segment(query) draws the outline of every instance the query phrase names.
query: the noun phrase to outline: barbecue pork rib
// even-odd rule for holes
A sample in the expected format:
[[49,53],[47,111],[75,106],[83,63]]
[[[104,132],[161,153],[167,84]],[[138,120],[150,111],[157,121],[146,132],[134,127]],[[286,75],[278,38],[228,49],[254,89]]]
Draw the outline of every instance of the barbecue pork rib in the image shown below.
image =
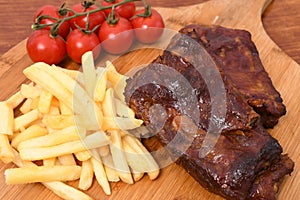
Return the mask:
[[219,26],[190,25],[180,30],[180,33],[187,35],[194,39],[204,47],[213,58],[219,67],[231,81],[257,113],[261,115],[261,121],[265,128],[271,128],[278,123],[278,119],[286,113],[286,109],[280,96],[280,95],[273,86],[272,82],[264,68],[259,57],[259,54],[254,43],[252,42],[250,33],[244,30],[239,30],[229,29]]
[[[134,111],[137,117],[144,120],[145,124],[153,133],[158,140],[170,153],[176,163],[180,165],[196,180],[205,188],[228,199],[244,200],[249,199],[260,199],[271,200],[275,199],[282,178],[293,171],[294,164],[286,155],[282,155],[282,149],[280,145],[263,127],[262,123],[266,126],[267,122],[274,121],[270,114],[264,115],[260,113],[263,120],[257,121],[258,117],[251,107],[250,101],[245,94],[246,88],[241,91],[229,76],[227,71],[220,67],[220,63],[216,62],[219,73],[224,83],[226,112],[223,120],[217,116],[212,115],[212,102],[218,101],[218,96],[211,96],[208,85],[212,85],[211,89],[217,89],[215,73],[205,73],[205,65],[196,69],[189,61],[193,59],[195,53],[189,45],[190,40],[180,36],[175,36],[171,41],[167,50],[150,64],[136,73],[132,78],[128,79],[124,94],[127,103]],[[209,138],[216,143],[212,149],[204,154],[202,146],[208,135],[210,121],[214,121],[217,125],[219,120],[220,135],[211,134]],[[257,96],[250,88],[252,98],[258,97],[264,102],[276,101],[274,104],[281,104],[281,100],[269,98],[265,101],[259,89]],[[220,36],[228,30],[232,36],[241,33],[237,30],[237,34],[233,30],[222,28]],[[253,74],[247,71],[242,76],[246,79],[254,79]],[[259,83],[271,83],[268,76],[264,76],[259,79],[267,78],[267,82],[261,79]],[[187,106],[193,102],[192,96],[196,96],[196,106]],[[262,84],[261,91],[268,92],[269,88],[273,88],[269,85],[264,88]],[[212,75],[210,82],[202,76]],[[177,54],[185,50],[184,58]],[[276,90],[272,89],[271,93],[275,93],[280,97]],[[181,79],[188,80],[188,85],[183,81]],[[236,57],[232,62],[239,62]],[[244,83],[243,87],[250,86]],[[240,59],[244,59],[243,53]],[[262,67],[261,73],[265,73]],[[173,73],[171,69],[178,73]],[[237,70],[240,74],[242,70]],[[188,29],[184,28],[181,32]]]

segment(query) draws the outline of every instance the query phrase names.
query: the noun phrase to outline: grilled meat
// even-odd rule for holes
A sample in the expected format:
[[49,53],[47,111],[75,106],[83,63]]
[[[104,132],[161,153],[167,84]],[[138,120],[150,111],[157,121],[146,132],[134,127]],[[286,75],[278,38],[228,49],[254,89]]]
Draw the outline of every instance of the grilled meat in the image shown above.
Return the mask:
[[275,200],[276,198],[276,194],[282,181],[282,177],[287,174],[289,174],[292,172],[294,165],[293,161],[286,155],[282,155],[279,161],[275,163],[261,174],[255,180],[248,196],[248,199],[255,200],[265,200],[263,199]]
[[[220,137],[215,138],[216,143],[212,151],[204,157],[201,156],[201,150],[203,142],[207,134],[206,127],[194,123],[194,119],[189,120],[191,117],[183,113],[178,107],[177,101],[169,90],[163,86],[150,83],[137,88],[131,95],[131,98],[128,98],[129,104],[139,118],[143,119],[148,127],[154,132],[157,139],[169,150],[170,154],[173,159],[179,158],[176,162],[180,165],[200,183],[203,187],[228,199],[245,199],[250,198],[249,193],[260,184],[264,179],[260,174],[270,171],[270,174],[279,174],[272,184],[279,185],[281,178],[292,171],[293,166],[283,166],[280,173],[268,169],[272,166],[276,164],[281,157],[282,148],[278,143],[261,125],[257,125],[250,130],[247,129],[243,131],[238,129],[223,131]],[[128,88],[137,79],[145,81],[146,76],[142,76],[141,70],[128,84]],[[275,196],[276,191],[272,190],[266,192]],[[153,70],[158,74],[162,74],[158,69]],[[254,185],[252,183],[258,179],[258,183]],[[256,194],[252,191],[251,195],[261,194],[261,192]],[[161,106],[156,107],[157,103]],[[271,187],[271,183],[267,186]]]
[[250,33],[244,30],[239,30],[229,29],[219,26],[190,25],[180,30],[180,32],[194,39],[204,47],[213,58],[219,67],[225,73],[226,77],[230,78],[235,87],[240,91],[250,106],[252,106],[255,111],[261,115],[261,121],[265,128],[271,128],[278,123],[278,119],[286,113],[286,109],[280,96],[272,84],[272,82],[264,68],[259,57],[259,54],[253,42],[252,43]]
[[[248,40],[243,40],[248,34],[243,31],[226,29],[219,27],[213,27],[205,32],[212,32],[218,30],[214,38],[200,36],[201,30],[208,27],[199,26],[198,32],[196,24],[182,29],[183,36],[175,36],[165,52],[145,68],[137,72],[127,83],[125,94],[126,101],[136,114],[138,118],[142,119],[158,140],[169,152],[172,158],[188,172],[196,180],[205,188],[228,199],[266,199],[273,200],[283,177],[293,171],[294,164],[286,155],[282,155],[282,149],[279,143],[262,127],[272,127],[276,124],[279,117],[286,111],[279,94],[272,85],[271,81],[260,62],[254,44]],[[215,46],[220,43],[222,54],[207,50],[214,59],[210,60],[209,55],[198,45],[204,41],[208,41]],[[240,65],[249,70],[243,71],[241,67],[234,72],[233,68]],[[234,76],[242,76],[245,83],[238,84],[239,78]],[[231,38],[239,38],[237,44],[233,45]],[[262,116],[258,123],[258,116],[253,109]],[[221,95],[216,95],[212,91],[219,91]],[[227,110],[222,116],[224,105]],[[220,86],[219,79],[223,80]],[[235,51],[239,56],[234,56]],[[216,37],[218,32],[220,38]],[[222,56],[225,50],[225,57]],[[207,49],[211,46],[207,44]],[[230,51],[226,52],[227,47]]]
[[[247,103],[243,97],[230,82],[224,78],[225,85],[222,78],[223,74],[217,71],[217,73],[200,71],[182,58],[172,54],[166,51],[163,55],[157,58],[151,65],[144,69],[136,73],[137,78],[132,80],[127,88],[127,97],[132,96],[132,100],[141,99],[129,105],[141,108],[145,103],[149,107],[156,104],[163,104],[166,108],[173,107],[180,109],[182,114],[189,116],[198,126],[207,131],[210,123],[215,123],[222,131],[239,130],[249,130],[257,123],[259,116]],[[141,112],[137,112],[138,117],[145,119],[148,115],[148,108]],[[220,83],[217,82],[218,76],[224,87],[222,91],[220,88]],[[224,116],[220,114],[221,110],[225,110]],[[144,90],[145,83],[149,83],[145,88]],[[216,102],[213,107],[211,102]],[[225,94],[218,94],[219,91]],[[212,95],[212,91],[217,93]],[[205,80],[203,77],[210,78]],[[213,113],[212,109],[216,110]],[[219,119],[223,117],[225,119]]]

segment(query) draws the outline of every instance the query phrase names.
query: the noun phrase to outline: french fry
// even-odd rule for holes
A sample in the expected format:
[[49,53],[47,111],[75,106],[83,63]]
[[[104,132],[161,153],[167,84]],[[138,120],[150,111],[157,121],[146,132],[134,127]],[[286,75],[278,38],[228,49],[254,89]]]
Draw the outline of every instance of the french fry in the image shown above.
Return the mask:
[[122,142],[127,161],[134,175],[135,174],[137,177],[140,173],[141,174],[148,171],[147,167],[147,162],[142,155],[137,154],[137,152],[127,143],[123,140],[122,141]]
[[87,150],[88,149],[92,149],[107,145],[109,142],[107,138],[101,133],[98,132],[88,136],[82,140],[78,140],[61,144],[59,145],[47,147],[24,148],[20,148],[19,152],[22,159],[23,160],[31,161],[36,160],[41,160],[64,155],[69,154],[75,153]]
[[[58,107],[51,105],[48,114],[47,112],[47,116],[56,116],[60,115],[60,111]],[[46,116],[45,114],[44,116]]]
[[23,127],[25,128],[33,122],[38,119],[39,119],[39,113],[37,109],[34,109],[27,113],[16,118],[15,117],[14,124],[14,131],[18,131],[19,130]]
[[83,127],[76,125],[77,131],[79,135],[81,138],[85,138],[87,135],[87,129],[84,127]]
[[103,162],[104,166],[108,181],[112,182],[116,182],[120,181],[120,179],[117,172],[116,171],[113,163],[112,156],[110,153],[107,155],[102,157],[101,155],[101,158]]
[[87,160],[82,162],[82,168],[80,177],[79,182],[78,188],[82,190],[88,190],[91,186],[93,181],[94,173],[93,169],[93,165],[90,158]]
[[30,167],[16,168],[6,169],[4,175],[5,173],[5,178],[6,184],[22,184],[29,183],[42,182],[63,181],[68,181],[77,180],[80,176],[81,171],[81,167],[76,165],[74,166],[38,166]]
[[43,90],[40,95],[39,101],[38,104],[38,110],[39,112],[44,114],[49,113],[52,100],[53,96],[53,95],[45,90]]
[[111,193],[110,185],[109,184],[105,171],[103,164],[100,158],[100,157],[96,151],[93,151],[93,155],[94,155],[91,159],[92,164],[96,179],[99,184],[102,188],[104,192],[106,195],[110,195]]
[[[39,125],[45,127],[46,127],[43,123],[42,125],[42,121],[40,117],[42,116],[40,115],[38,119],[34,121],[27,125],[26,128],[24,127],[21,127],[19,131],[20,132],[25,131],[23,130],[27,130],[26,129],[27,128],[33,125]],[[14,132],[17,133],[19,132]]]
[[7,101],[12,107],[14,109],[20,105],[25,99],[25,98],[21,93],[19,90],[18,92],[17,92],[13,95],[7,99]]
[[81,138],[77,130],[77,127],[75,126],[71,126],[61,130],[55,131],[53,133],[38,137],[27,140],[22,142],[18,145],[18,149],[27,148],[47,147],[54,146],[69,142],[80,140]]
[[77,125],[86,127],[88,131],[89,130],[98,130],[102,126],[103,120],[103,114],[101,108],[95,103],[91,104],[91,103],[86,106],[87,107],[81,106],[79,105],[74,108],[75,117],[75,121]]
[[107,60],[105,63],[106,69],[108,71],[109,71],[113,72],[118,73],[115,67],[112,62]]
[[73,115],[44,115],[44,116],[42,120],[43,124],[44,124],[49,127],[53,129],[63,129],[72,126],[76,125],[76,123]]
[[118,73],[114,65],[109,61],[107,61],[106,64],[107,75],[107,79],[112,83],[113,87],[122,79],[124,78],[124,75],[120,74],[121,73]]
[[[56,67],[55,67],[48,65],[43,65],[45,66],[39,65],[38,65],[33,66],[41,71],[45,72],[51,76],[62,86],[67,89],[72,96],[74,101],[75,107],[80,107],[79,108],[79,114],[82,113],[86,113],[82,111],[89,111],[94,109],[93,105],[94,103],[93,101],[86,91],[73,79]],[[63,99],[57,98],[61,101]],[[74,105],[72,104],[66,104],[69,105]],[[72,109],[73,107],[69,107]]]
[[48,147],[25,148],[23,148],[19,149],[21,159],[23,160],[30,161],[38,160],[42,160],[54,157],[56,157],[64,155],[78,152],[86,150],[85,146],[81,143],[83,142],[78,140],[76,141],[70,142],[59,145]]
[[[66,104],[68,105],[72,105],[69,109],[73,109],[74,113],[80,115],[85,116],[82,118],[85,118],[92,126],[93,127],[97,126],[99,123],[101,127],[101,112],[97,109],[97,106],[93,100],[81,86],[73,79],[56,67],[51,66],[47,65],[42,66],[40,65],[34,65],[34,67],[41,71],[45,72],[54,78],[58,83],[70,92],[73,98],[73,102],[70,104]],[[63,101],[63,100],[58,97],[58,99]]]
[[[141,171],[147,172],[148,175],[151,180],[153,180],[157,178],[159,174],[159,167],[156,162],[152,156],[148,151],[142,144],[139,140],[130,135],[127,135],[123,137],[123,145],[127,145],[126,144],[132,149],[135,154],[131,154],[132,156],[130,157],[129,158],[127,153],[127,158],[130,159],[134,155],[135,158],[133,158],[135,165],[135,167],[140,167],[145,169],[143,170],[138,170]],[[137,165],[136,161],[137,161],[136,155],[137,157],[138,155],[142,156],[138,159],[140,160],[144,160],[146,162],[144,163],[140,163],[140,165]]]
[[[123,136],[128,134],[133,135],[139,138],[146,137],[150,137],[146,135],[149,135],[150,131],[149,130],[146,126],[141,125],[141,126],[134,129],[128,130],[129,131],[123,130],[122,129],[121,135]],[[130,133],[127,132],[131,131],[130,132]]]
[[131,109],[122,101],[116,98],[113,100],[115,101],[116,113],[119,117],[134,119],[135,118],[135,114],[132,109]]
[[97,74],[97,80],[94,93],[94,100],[97,102],[102,102],[104,98],[107,84],[107,73],[105,69],[105,68],[98,67],[96,70]]
[[101,157],[108,156],[106,155],[110,154],[110,150],[108,145],[106,146],[105,146],[98,148],[98,152]]
[[63,115],[73,115],[73,113],[72,109],[71,109],[62,102],[60,100],[59,103],[60,113]]
[[32,85],[33,84],[22,84],[21,87],[20,91],[22,95],[26,98],[30,98],[33,99],[39,97],[41,93],[41,89]]
[[85,150],[85,148],[82,144],[81,141],[72,141],[74,142],[63,143],[65,144],[55,146],[47,147],[27,148],[23,148],[19,150],[22,160],[30,161],[39,160],[49,159],[50,158],[60,156]]
[[132,118],[134,119],[119,117],[103,117],[103,121],[102,128],[104,130],[129,130],[137,128],[141,126],[143,122],[143,121],[138,119]]
[[103,123],[103,115],[102,110],[98,104],[94,104],[94,115],[96,119],[98,125],[98,129],[100,129]]
[[124,148],[127,161],[131,169],[133,178],[135,182],[139,181],[144,175],[144,171],[145,172],[148,170],[147,161],[140,155],[135,152],[127,143],[123,141],[123,148]]
[[46,128],[36,124],[29,127],[25,130],[22,132],[18,134],[12,139],[11,144],[14,148],[17,148],[20,143],[27,140],[38,137],[43,136],[47,134],[48,134],[48,132]]
[[[51,66],[47,64],[43,63],[37,63],[28,68],[32,68],[31,67],[38,70],[38,71],[47,73],[48,74],[53,78],[55,82],[62,86],[66,89],[73,95],[76,84],[77,84],[76,81],[56,67],[57,66]],[[79,85],[78,88],[78,89],[83,90]],[[56,97],[60,100],[62,100],[58,97]],[[50,85],[49,83],[46,85]],[[41,86],[43,87],[42,84]],[[52,93],[51,91],[50,93]],[[83,93],[85,93],[84,91]]]
[[4,134],[11,135],[13,134],[14,124],[14,115],[12,106],[8,103],[3,101],[1,102],[0,103],[0,110],[1,114],[0,117],[0,134]]
[[94,133],[89,135],[83,139],[83,144],[89,149],[93,149],[105,146],[110,143],[110,141],[109,139],[103,131],[100,130]]
[[[83,79],[83,75],[82,72],[81,72],[77,70],[73,70],[62,68],[57,68],[66,74],[67,75],[71,77],[72,79],[77,80],[78,80],[78,77],[81,76],[82,76]],[[57,67],[54,65],[52,65],[52,67]]]
[[43,160],[43,165],[46,166],[52,166],[56,165],[57,160],[54,156],[54,158],[50,158],[46,159]]
[[118,130],[119,128],[118,124],[115,122],[115,118],[111,117],[103,117],[103,123],[101,128],[103,131],[112,130]]
[[93,97],[97,80],[96,76],[96,72],[94,62],[93,55],[92,51],[87,51],[89,52],[84,53],[82,57],[82,66],[83,74],[84,78],[85,88],[90,97]]
[[136,182],[142,179],[144,175],[144,173],[140,172],[138,172],[132,171],[132,175],[134,180],[134,182]]
[[114,89],[110,88],[106,90],[105,96],[103,101],[102,104],[103,113],[105,117],[115,117],[116,115],[116,110],[113,99],[114,99],[113,90]]
[[121,79],[116,83],[114,87],[114,91],[116,95],[121,101],[125,102],[125,100],[124,91],[127,83],[126,82],[128,78],[129,77],[123,76],[122,79]]
[[[21,85],[21,89],[17,94],[10,97],[7,101],[11,108],[13,114],[13,109],[24,102],[20,109],[24,114],[13,119],[12,136],[5,135],[5,145],[10,147],[10,156],[6,148],[4,157],[3,155],[2,144],[0,151],[0,159],[5,162],[12,162],[23,168],[17,169],[8,169],[5,173],[7,184],[40,182],[64,199],[92,199],[80,191],[61,182],[71,180],[79,180],[78,188],[85,191],[91,187],[94,175],[97,181],[107,195],[111,194],[109,182],[116,182],[120,180],[126,183],[132,184],[142,178],[146,172],[152,181],[159,175],[159,168],[151,155],[138,139],[130,135],[144,135],[140,131],[143,121],[135,118],[134,112],[126,105],[123,94],[128,77],[119,73],[111,62],[107,62],[106,68],[95,68],[92,53],[88,51],[83,57],[83,72],[65,69],[43,63],[36,63],[24,70],[25,76],[30,79],[33,83]],[[30,161],[43,161],[44,166],[37,166]],[[71,167],[79,168],[74,177],[70,175],[76,172]],[[77,165],[76,161],[81,161],[81,167]],[[62,169],[59,173],[55,173],[58,169]],[[18,153],[12,147],[18,148]],[[8,141],[11,140],[11,147]]]
[[0,134],[0,160],[2,160],[5,164],[6,162],[6,164],[11,162],[15,159],[14,158],[13,150],[9,143],[8,136],[5,134]]
[[73,154],[68,154],[60,156],[59,155],[58,159],[62,166],[63,165],[67,166],[70,165],[68,166],[76,165],[76,162],[73,156]]
[[31,105],[33,101],[32,98],[27,98],[24,102],[20,108],[21,113],[24,114],[28,113],[31,109]]
[[[86,120],[91,122],[93,124],[99,124],[99,118],[94,118],[95,110],[95,102],[88,96],[86,91],[74,80],[66,74],[56,67],[50,66],[44,63],[35,63],[23,71],[26,76],[30,79],[35,82],[58,98],[61,101],[71,109],[75,108],[74,113],[85,116]],[[47,82],[52,83],[47,85]],[[38,73],[40,76],[35,75]],[[98,116],[99,112],[95,115]]]
[[[92,198],[87,195],[79,190],[76,189],[64,183],[57,181],[53,182],[43,182],[42,184],[49,189],[55,193],[55,194],[64,199],[75,200],[79,199],[84,200],[92,200]],[[33,163],[28,161],[22,161],[18,153],[14,150],[13,152],[15,157],[14,162],[18,167],[32,167],[37,166]]]
[[4,164],[8,164],[12,162],[12,158],[7,157],[3,157],[1,158],[0,156],[0,162],[1,160]]
[[61,101],[63,101],[65,105],[69,106],[70,110],[73,106],[73,97],[70,91],[65,88],[65,87],[49,74],[46,72],[36,67],[40,65],[42,67],[47,66],[47,64],[43,63],[35,63],[29,67],[24,70],[23,72],[27,78],[39,85],[44,89],[49,92],[56,97]]
[[[85,127],[88,131],[92,131],[97,130],[101,127],[99,123],[104,123],[102,122],[103,120],[101,116],[99,117],[96,116],[96,113],[91,114],[93,115],[94,120],[92,121],[85,116],[87,115],[73,115],[74,117],[74,121],[77,126]],[[100,113],[99,115],[101,115],[100,110],[99,114]],[[98,123],[98,119],[100,119],[99,121]]]
[[111,140],[112,144],[110,145],[110,149],[112,156],[113,162],[116,170],[119,176],[122,181],[129,184],[133,184],[133,181],[128,164],[125,157],[124,152],[122,148],[122,144],[120,135],[117,130],[114,130],[110,131],[111,136]]
[[113,87],[116,94],[120,100],[125,101],[125,98],[123,94],[126,84],[126,79],[127,81],[128,77],[119,73],[118,73],[113,64],[109,61],[107,61],[106,64],[107,75],[107,79],[112,83],[112,87]]
[[91,197],[81,191],[74,188],[62,182],[57,182],[43,182],[42,184],[52,191],[60,197],[64,199],[73,200],[79,200],[77,199],[84,200],[93,200]]
[[30,103],[30,108],[31,110],[38,109],[39,102],[39,98],[41,97],[36,97],[38,98],[33,98],[31,104]]
[[87,150],[83,150],[85,151],[77,152],[74,153],[76,158],[80,161],[83,161],[81,162],[88,160],[92,157],[91,153]]
[[120,180],[120,179],[117,172],[116,171],[116,170],[108,166],[104,165],[105,170],[107,178],[109,182],[119,182]]
[[[85,83],[83,73],[78,70],[74,70],[62,68],[58,67],[60,68],[57,68],[69,76],[74,80],[82,87],[86,86],[85,85]],[[52,67],[56,67],[55,65]]]

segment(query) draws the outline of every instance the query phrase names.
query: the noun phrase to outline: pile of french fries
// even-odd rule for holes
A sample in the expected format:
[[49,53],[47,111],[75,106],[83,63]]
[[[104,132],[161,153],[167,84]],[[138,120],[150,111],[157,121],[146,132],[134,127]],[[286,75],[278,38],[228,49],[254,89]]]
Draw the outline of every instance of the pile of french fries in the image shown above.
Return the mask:
[[[131,184],[141,179],[146,173],[152,181],[159,176],[159,167],[151,155],[142,144],[139,139],[130,134],[130,130],[140,128],[143,122],[135,118],[134,113],[125,103],[123,94],[127,77],[117,72],[112,63],[107,62],[106,67],[95,68],[92,53],[88,52],[82,56],[82,71],[69,70],[43,63],[35,63],[24,70],[24,74],[31,82],[27,84],[23,84],[18,92],[5,101],[0,102],[0,160],[5,163],[13,162],[18,167],[5,170],[5,179],[7,184],[41,183],[63,199],[94,199],[83,192],[90,188],[94,180],[98,182],[107,196],[111,194],[110,182],[122,181],[126,183]],[[71,187],[66,181],[78,180],[78,187]],[[16,110],[21,111],[20,115],[16,116]]]

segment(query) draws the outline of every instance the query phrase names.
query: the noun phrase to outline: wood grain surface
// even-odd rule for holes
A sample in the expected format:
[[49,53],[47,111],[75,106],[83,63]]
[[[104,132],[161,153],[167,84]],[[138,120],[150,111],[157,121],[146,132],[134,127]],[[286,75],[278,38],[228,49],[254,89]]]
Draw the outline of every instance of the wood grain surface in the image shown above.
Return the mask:
[[[228,27],[245,29],[251,32],[254,41],[258,48],[263,63],[271,77],[275,86],[282,95],[288,111],[287,115],[282,118],[277,126],[269,132],[282,144],[285,153],[288,153],[295,162],[296,166],[292,176],[286,177],[281,188],[278,199],[283,200],[298,200],[300,195],[300,159],[299,155],[300,149],[300,125],[298,121],[300,114],[300,95],[299,91],[300,79],[300,66],[285,53],[287,53],[295,59],[299,58],[299,31],[299,22],[293,21],[284,21],[291,17],[287,13],[286,8],[291,5],[291,13],[295,12],[297,18],[299,14],[292,5],[299,5],[297,1],[289,1],[284,4],[280,4],[286,1],[276,1],[267,8],[270,2],[266,0],[211,0],[201,4],[193,5],[195,1],[186,1],[181,3],[170,0],[167,5],[162,1],[152,1],[154,5],[163,7],[158,8],[165,19],[167,27],[176,30],[189,23],[218,24]],[[206,191],[182,169],[174,164],[163,169],[160,177],[153,182],[146,177],[132,186],[122,183],[111,184],[112,190],[112,196],[106,196],[98,185],[94,183],[92,188],[87,193],[96,199],[211,199],[216,200],[222,198]],[[1,31],[1,48],[9,39],[2,40],[2,35],[8,38],[15,38],[16,46],[0,57],[0,100],[5,99],[17,90],[26,79],[21,73],[24,68],[32,63],[26,54],[25,45],[25,39],[30,30],[24,30],[23,35],[17,38]],[[8,168],[13,166],[0,163],[0,199],[10,200],[23,199],[60,199],[40,184],[12,186],[5,185],[3,172]],[[119,66],[120,72],[126,72],[136,61],[135,57],[128,56],[122,59],[123,66]],[[279,20],[280,13],[273,13],[273,9],[282,11],[286,19],[280,22],[272,20]],[[28,11],[39,4],[43,4],[47,1],[36,1],[33,7],[28,6]],[[24,18],[20,17],[19,21],[17,27],[22,27]],[[147,56],[143,56],[143,63],[152,60]],[[68,67],[73,67],[72,62],[63,63]],[[261,16],[264,12],[265,22],[261,22]],[[191,6],[178,8],[177,6],[182,4]],[[5,23],[10,24],[1,20],[1,28]],[[79,182],[71,182],[75,186]],[[277,28],[284,25],[285,29]],[[269,27],[266,32],[263,27]],[[276,43],[269,38],[268,33],[272,38]],[[75,1],[66,1],[70,4]],[[19,6],[27,3],[21,2]],[[285,52],[280,49],[287,48]],[[16,5],[15,8],[22,9]],[[291,38],[295,39],[288,42]],[[19,30],[20,36],[22,31]],[[285,8],[281,10],[281,6]]]
[[[300,39],[299,41],[300,33],[300,0],[274,0],[264,13],[262,18],[265,29],[269,35],[276,43],[283,50],[297,62],[300,63]],[[0,0],[0,5],[1,9],[0,16],[0,56],[24,39],[29,35],[31,31],[30,26],[32,22],[33,14],[40,6],[47,4],[60,5],[64,2],[71,4],[79,2],[79,0],[45,0],[41,1],[29,0],[24,1],[20,0],[9,1],[5,0]],[[195,4],[206,1],[204,0],[148,0],[149,3],[154,6],[173,7]]]

